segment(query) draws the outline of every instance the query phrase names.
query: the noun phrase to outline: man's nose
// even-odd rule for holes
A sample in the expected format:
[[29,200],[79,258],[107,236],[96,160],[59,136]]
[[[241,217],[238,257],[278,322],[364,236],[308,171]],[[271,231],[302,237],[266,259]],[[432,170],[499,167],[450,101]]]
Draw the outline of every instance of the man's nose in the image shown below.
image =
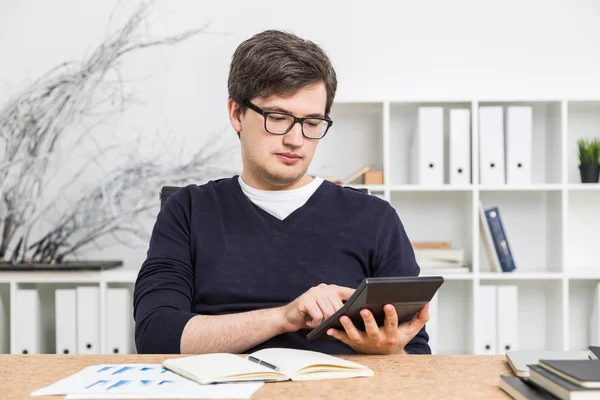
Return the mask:
[[294,125],[288,133],[284,135],[283,142],[285,144],[294,147],[300,147],[303,143],[304,138],[302,132],[302,127],[300,123],[295,123]]

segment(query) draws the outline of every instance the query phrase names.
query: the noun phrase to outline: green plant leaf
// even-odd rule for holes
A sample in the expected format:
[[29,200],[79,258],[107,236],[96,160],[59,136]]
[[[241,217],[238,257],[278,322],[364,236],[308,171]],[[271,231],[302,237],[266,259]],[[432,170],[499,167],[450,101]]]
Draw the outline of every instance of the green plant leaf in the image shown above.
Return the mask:
[[588,139],[581,138],[577,141],[578,157],[581,165],[592,164],[600,164],[600,138]]

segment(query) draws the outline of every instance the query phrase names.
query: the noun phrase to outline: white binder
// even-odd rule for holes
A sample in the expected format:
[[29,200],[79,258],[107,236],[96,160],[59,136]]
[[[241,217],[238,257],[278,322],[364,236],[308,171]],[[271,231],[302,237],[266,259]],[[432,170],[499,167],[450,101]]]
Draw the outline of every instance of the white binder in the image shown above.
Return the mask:
[[486,186],[505,185],[505,150],[503,111],[502,107],[496,106],[485,106],[479,108],[479,133],[480,177],[480,184]]
[[523,185],[530,184],[532,180],[531,176],[532,172],[532,107],[528,106],[511,106],[507,108],[506,131],[506,176],[507,184],[518,185]]
[[107,314],[106,323],[106,352],[112,354],[132,354],[133,340],[133,327],[132,300],[130,290],[126,288],[108,288],[106,300],[106,310]]
[[479,300],[478,309],[478,317],[480,325],[478,331],[478,335],[476,339],[476,354],[497,354],[497,286],[493,285],[481,285],[478,289],[478,296]]
[[41,324],[40,301],[38,289],[21,288],[16,291],[16,313],[15,317],[16,323],[15,352],[23,354],[39,354],[44,352],[44,348],[42,339]]
[[498,349],[499,353],[504,353],[507,351],[518,350],[518,287],[515,285],[500,285],[498,288],[498,298],[497,302],[498,316]]
[[76,290],[77,298],[77,353],[82,354],[98,354],[100,350],[99,335],[100,331],[99,324],[100,315],[99,311],[100,307],[99,300],[99,288],[95,286],[78,286]]
[[55,289],[55,331],[56,335],[55,340],[56,346],[55,350],[57,354],[77,354],[77,298],[75,289]]
[[471,151],[470,142],[470,110],[466,109],[452,109],[449,113],[450,124],[449,127],[449,183],[452,185],[467,185],[470,183],[471,169],[471,159],[470,155]]
[[439,348],[439,331],[440,333],[439,324],[439,290],[433,297],[430,302],[429,311],[429,315],[430,317],[426,324],[426,330],[429,336],[429,340],[428,343],[431,350],[432,354],[438,354]]
[[412,183],[420,185],[431,186],[443,185],[444,181],[444,111],[442,107],[422,107],[418,108],[417,127],[412,139],[411,164],[411,173]]

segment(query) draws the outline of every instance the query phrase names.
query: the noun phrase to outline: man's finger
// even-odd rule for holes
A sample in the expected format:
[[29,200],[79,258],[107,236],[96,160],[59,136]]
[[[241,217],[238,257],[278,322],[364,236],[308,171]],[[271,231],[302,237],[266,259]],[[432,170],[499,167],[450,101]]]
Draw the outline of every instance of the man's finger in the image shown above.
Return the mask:
[[341,301],[334,295],[328,297],[328,301],[330,302],[331,306],[333,309],[334,313],[338,311],[343,305]]
[[350,346],[352,346],[352,342],[348,337],[346,333],[332,328],[327,331],[328,335],[333,337]]
[[363,319],[365,327],[365,331],[368,337],[377,341],[380,337],[380,330],[375,319],[373,315],[370,311],[365,309],[366,310],[361,310],[361,315]]
[[407,327],[411,333],[414,332],[413,336],[417,334],[423,327],[429,319],[429,303],[427,303],[417,314],[414,318],[410,320]]
[[334,294],[331,294],[328,298],[334,308],[335,312],[336,311],[343,307],[343,304],[339,297]]
[[335,311],[334,307],[326,296],[324,296],[316,299],[316,301],[322,313],[323,319],[325,319],[332,315]]
[[341,316],[340,320],[345,330],[345,331],[349,338],[351,340],[355,343],[359,344],[363,342],[365,334],[359,331],[352,322],[349,317],[345,316]]
[[310,327],[314,328],[318,326],[322,321],[323,319],[323,315],[320,308],[319,307],[316,302],[310,302],[307,306],[307,311],[311,319],[307,324]]
[[384,324],[386,332],[389,334],[395,333],[398,326],[398,317],[394,306],[390,304],[386,304],[384,307],[385,319]]
[[341,300],[348,300],[352,295],[355,291],[355,289],[351,288],[334,285],[332,285],[335,289],[337,293]]

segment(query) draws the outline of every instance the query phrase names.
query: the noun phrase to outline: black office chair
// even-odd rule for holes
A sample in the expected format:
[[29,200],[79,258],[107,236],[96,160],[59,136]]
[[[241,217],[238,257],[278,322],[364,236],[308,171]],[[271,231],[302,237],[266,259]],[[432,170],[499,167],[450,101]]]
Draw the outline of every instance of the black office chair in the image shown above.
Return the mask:
[[[175,192],[181,188],[180,186],[163,186],[159,194],[160,200],[160,207],[162,208],[166,202],[169,196],[170,196],[175,193]],[[361,188],[357,190],[367,194],[371,194],[370,190],[367,188]]]
[[169,196],[170,196],[182,187],[176,186],[163,186],[159,194],[160,200],[160,207],[162,208],[166,202]]

